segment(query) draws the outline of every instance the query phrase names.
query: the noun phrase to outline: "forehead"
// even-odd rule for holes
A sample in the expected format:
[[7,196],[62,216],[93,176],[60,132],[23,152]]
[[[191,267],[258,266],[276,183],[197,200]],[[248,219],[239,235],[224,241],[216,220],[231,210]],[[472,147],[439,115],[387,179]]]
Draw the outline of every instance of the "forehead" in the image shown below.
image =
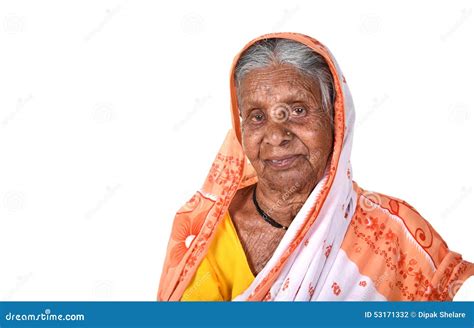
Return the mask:
[[289,65],[275,65],[270,67],[255,69],[247,73],[242,80],[239,92],[244,102],[260,101],[282,101],[295,100],[300,101],[317,100],[320,94],[318,86],[314,80],[301,73],[295,68]]

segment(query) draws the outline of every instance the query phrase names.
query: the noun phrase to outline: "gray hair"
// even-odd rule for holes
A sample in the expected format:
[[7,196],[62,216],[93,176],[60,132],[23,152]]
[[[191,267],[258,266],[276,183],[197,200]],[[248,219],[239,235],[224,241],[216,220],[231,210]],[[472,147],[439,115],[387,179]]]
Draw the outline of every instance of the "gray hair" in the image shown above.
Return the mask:
[[[333,106],[335,94],[333,78],[328,65],[323,57],[307,46],[299,42],[291,40],[278,38],[270,38],[258,41],[244,51],[237,63],[234,74],[234,79],[238,90],[242,80],[246,74],[255,69],[268,67],[274,64],[288,64],[293,66],[304,75],[313,79],[320,89],[323,109],[329,115],[332,126],[333,118]],[[240,105],[240,95],[238,91],[238,101]]]

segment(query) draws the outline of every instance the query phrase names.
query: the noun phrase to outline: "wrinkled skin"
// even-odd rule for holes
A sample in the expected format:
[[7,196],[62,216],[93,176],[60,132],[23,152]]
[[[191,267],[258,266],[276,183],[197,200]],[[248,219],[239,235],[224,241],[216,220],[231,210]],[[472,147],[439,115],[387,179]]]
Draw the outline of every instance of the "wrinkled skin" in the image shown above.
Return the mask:
[[[293,67],[288,65],[276,65],[265,68],[252,70],[245,75],[238,90],[241,115],[242,139],[243,150],[256,171],[258,178],[256,193],[259,206],[276,221],[285,226],[289,225],[300,209],[313,189],[322,177],[332,150],[333,138],[330,118],[323,109],[321,103],[321,95],[318,85],[311,79],[303,75]],[[257,274],[265,266],[284,235],[285,230],[276,228],[263,220],[256,210],[252,200],[252,194],[255,186],[251,186],[238,191],[229,208],[231,216],[246,254],[252,273]]]

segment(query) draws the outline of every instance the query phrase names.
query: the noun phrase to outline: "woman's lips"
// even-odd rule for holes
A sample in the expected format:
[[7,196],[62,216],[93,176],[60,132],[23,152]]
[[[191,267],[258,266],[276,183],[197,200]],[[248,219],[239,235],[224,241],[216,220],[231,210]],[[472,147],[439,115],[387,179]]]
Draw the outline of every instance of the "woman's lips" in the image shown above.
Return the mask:
[[292,166],[293,163],[297,160],[299,156],[297,155],[291,155],[291,156],[275,158],[276,159],[269,159],[265,160],[265,163],[275,169],[282,170],[286,169]]

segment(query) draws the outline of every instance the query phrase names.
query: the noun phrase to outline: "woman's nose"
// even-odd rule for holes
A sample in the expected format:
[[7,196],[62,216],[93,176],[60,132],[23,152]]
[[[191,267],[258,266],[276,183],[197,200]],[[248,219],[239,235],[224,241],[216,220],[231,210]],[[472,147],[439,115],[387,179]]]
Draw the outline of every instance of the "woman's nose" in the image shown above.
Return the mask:
[[285,124],[280,123],[276,122],[270,120],[267,125],[266,128],[264,141],[268,144],[276,147],[280,146],[284,146],[290,142],[292,138],[292,134],[285,128]]

